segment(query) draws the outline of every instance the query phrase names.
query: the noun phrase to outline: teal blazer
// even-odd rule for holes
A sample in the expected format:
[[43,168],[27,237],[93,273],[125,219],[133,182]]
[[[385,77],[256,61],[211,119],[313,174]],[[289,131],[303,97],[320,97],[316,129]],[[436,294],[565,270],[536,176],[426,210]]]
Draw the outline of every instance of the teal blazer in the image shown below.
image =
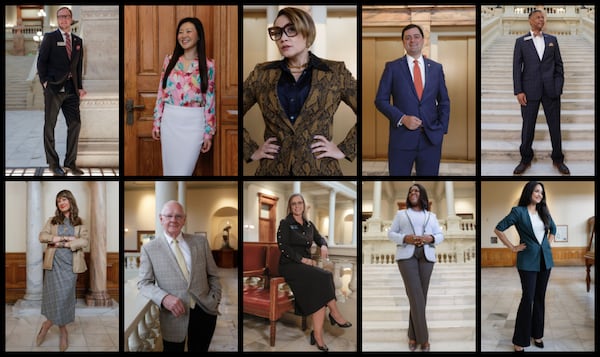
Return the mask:
[[518,206],[512,208],[510,213],[497,224],[496,229],[503,231],[514,225],[518,232],[520,239],[519,243],[525,243],[527,248],[517,253],[517,269],[528,271],[540,271],[541,258],[543,253],[546,269],[550,269],[554,266],[551,249],[548,239],[548,233],[556,234],[556,225],[550,216],[549,231],[545,232],[544,237],[540,245],[535,236],[529,216],[527,207],[522,206]]

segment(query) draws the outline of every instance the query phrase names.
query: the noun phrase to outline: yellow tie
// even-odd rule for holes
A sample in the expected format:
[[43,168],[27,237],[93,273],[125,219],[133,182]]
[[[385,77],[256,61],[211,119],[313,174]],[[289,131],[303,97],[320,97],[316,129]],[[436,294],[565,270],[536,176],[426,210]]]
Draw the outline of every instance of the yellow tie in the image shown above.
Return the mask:
[[[189,282],[189,273],[181,250],[179,246],[179,243],[177,239],[173,239],[175,250],[176,259],[179,266],[187,282]],[[190,306],[192,309],[195,307],[195,303],[194,299],[190,296]]]

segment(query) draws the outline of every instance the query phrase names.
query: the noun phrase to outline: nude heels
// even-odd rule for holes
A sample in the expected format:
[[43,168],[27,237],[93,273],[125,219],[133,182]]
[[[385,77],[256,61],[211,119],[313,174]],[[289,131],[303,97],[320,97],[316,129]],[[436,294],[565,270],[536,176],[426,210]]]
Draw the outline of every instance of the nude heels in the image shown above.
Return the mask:
[[36,345],[39,347],[43,342],[44,341],[48,331],[49,331],[49,327],[48,329],[44,329],[45,325],[45,321],[42,325],[38,334],[36,337]]
[[66,334],[62,334],[60,335],[60,339],[59,348],[60,352],[65,352],[68,347],[68,335]]

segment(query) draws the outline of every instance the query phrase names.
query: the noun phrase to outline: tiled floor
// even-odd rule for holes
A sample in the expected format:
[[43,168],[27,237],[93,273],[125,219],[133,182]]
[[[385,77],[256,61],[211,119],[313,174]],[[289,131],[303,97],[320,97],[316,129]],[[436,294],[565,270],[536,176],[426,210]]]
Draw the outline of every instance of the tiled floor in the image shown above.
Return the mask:
[[[546,305],[544,341],[544,349],[537,348],[532,344],[525,348],[525,352],[545,352],[552,351],[571,352],[594,351],[595,345],[595,289],[593,269],[591,274],[592,282],[590,292],[586,292],[585,275],[585,269],[582,265],[577,267],[553,267],[546,294]],[[517,310],[521,295],[520,280],[516,268],[482,268],[481,273],[481,352],[500,351],[510,352],[513,348],[512,337]]]
[[[475,163],[461,163],[444,162],[440,163],[439,176],[476,176],[476,167]],[[388,176],[389,174],[387,161],[374,161],[362,160],[362,175],[367,176]],[[414,169],[412,174],[415,175]]]
[[[243,316],[243,352],[313,352],[320,353],[316,346],[309,345],[312,320],[309,316],[307,320],[307,328],[304,332],[301,328],[301,317],[288,312],[276,323],[276,340],[274,348],[269,345],[270,328],[269,320],[245,314]],[[336,326],[331,326],[329,322],[325,320],[324,329],[324,340],[330,352],[354,352],[358,350],[357,341],[356,298],[347,298],[344,303],[338,302],[338,306],[345,318],[354,325],[349,328],[340,328]]]
[[[78,351],[83,352],[94,351],[119,352],[119,330],[118,305],[111,309],[103,308],[86,307],[82,301],[77,302],[75,321],[67,325],[69,336],[69,347],[66,352]],[[6,324],[6,352],[55,352],[59,351],[59,330],[58,326],[52,326],[41,346],[35,346],[36,337],[42,323],[46,319],[40,313],[40,306],[21,308],[18,313],[13,311],[13,305],[6,304],[5,308]]]

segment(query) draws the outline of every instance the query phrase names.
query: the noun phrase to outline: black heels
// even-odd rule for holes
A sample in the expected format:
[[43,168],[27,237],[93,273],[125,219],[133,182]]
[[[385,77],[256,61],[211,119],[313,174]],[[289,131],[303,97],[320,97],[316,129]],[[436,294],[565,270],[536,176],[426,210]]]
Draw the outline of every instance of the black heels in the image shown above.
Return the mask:
[[318,345],[314,336],[314,329],[310,334],[310,344],[313,345],[317,344],[316,345],[318,349],[324,352],[328,352],[328,348],[327,345],[324,344],[323,346]]
[[333,317],[330,312],[329,314],[329,318],[331,325],[337,325],[342,328],[348,328],[352,326],[352,324],[351,323],[347,321],[346,323],[342,324],[338,323]]
[[543,340],[539,339],[541,340],[539,342],[534,339],[534,345],[539,348],[544,348],[544,345]]

